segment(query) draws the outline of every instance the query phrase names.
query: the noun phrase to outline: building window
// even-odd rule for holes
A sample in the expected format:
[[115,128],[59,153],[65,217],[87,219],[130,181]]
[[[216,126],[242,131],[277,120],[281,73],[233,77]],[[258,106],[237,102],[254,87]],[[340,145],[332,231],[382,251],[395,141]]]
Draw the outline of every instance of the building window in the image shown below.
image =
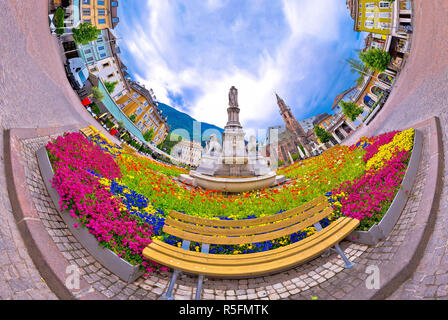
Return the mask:
[[373,12],[366,12],[366,18],[374,18],[375,17],[375,13]]
[[91,53],[91,49],[87,49],[83,52],[86,54],[90,54]]
[[82,11],[82,15],[85,16],[90,16],[90,8],[83,8]]
[[101,53],[100,56],[101,58],[105,58],[106,56],[106,54],[105,53]]
[[366,9],[374,9],[376,7],[375,3],[366,3]]
[[390,2],[384,1],[380,1],[379,6],[382,9],[386,9],[390,8]]
[[99,10],[98,13],[99,16],[105,16],[105,10]]
[[99,5],[103,5],[104,7],[104,1],[100,0],[98,0],[97,3]]
[[140,106],[139,108],[137,108],[136,112],[137,116],[141,114],[143,110]]
[[94,67],[90,69],[90,72],[94,73],[92,72],[96,72],[99,70],[95,67]]
[[120,20],[116,17],[113,17],[112,19],[113,23],[116,23]]
[[107,76],[109,79],[110,79],[114,77],[114,74],[112,73]]
[[391,13],[389,12],[380,12],[379,17],[381,18],[390,19],[391,17]]
[[89,5],[90,5],[90,0],[82,0],[82,4]]
[[370,20],[366,20],[365,23],[365,27],[368,28],[373,28],[374,26],[374,21]]
[[105,24],[106,22],[106,20],[104,19],[98,19],[98,23],[101,24]]
[[83,19],[84,24],[85,23],[87,23],[91,24],[91,19]]
[[94,60],[93,57],[88,57],[87,60],[87,62],[92,62]]
[[112,1],[112,6],[114,7],[118,6],[118,2],[114,1]]
[[108,62],[103,64],[103,68],[106,68],[110,66],[110,63]]
[[102,46],[98,47],[99,52],[100,51],[102,51],[106,48],[103,46]]

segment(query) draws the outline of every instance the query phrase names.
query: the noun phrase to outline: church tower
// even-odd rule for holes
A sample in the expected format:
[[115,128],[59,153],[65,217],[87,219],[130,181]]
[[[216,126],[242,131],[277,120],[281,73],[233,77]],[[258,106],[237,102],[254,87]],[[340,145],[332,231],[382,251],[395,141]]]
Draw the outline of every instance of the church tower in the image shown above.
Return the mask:
[[291,110],[286,104],[283,99],[279,97],[277,93],[276,92],[277,102],[280,109],[280,112],[285,123],[286,127],[287,130],[293,133],[299,138],[305,138],[306,134],[302,127],[292,114]]

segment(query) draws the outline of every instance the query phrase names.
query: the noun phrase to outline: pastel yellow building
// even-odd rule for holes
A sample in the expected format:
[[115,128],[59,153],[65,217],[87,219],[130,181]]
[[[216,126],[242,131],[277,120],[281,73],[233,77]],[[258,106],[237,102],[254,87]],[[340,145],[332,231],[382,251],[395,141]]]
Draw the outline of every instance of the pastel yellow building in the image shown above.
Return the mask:
[[77,0],[80,1],[80,20],[84,23],[90,23],[95,26],[99,29],[107,29],[105,28],[114,29],[120,20],[117,15],[118,7],[118,1],[114,0]]
[[169,132],[169,128],[166,119],[158,108],[149,91],[139,84],[131,80],[128,80],[128,84],[129,90],[126,94],[122,95],[116,99],[116,102],[120,107],[124,114],[132,119],[139,130],[143,133],[149,132],[152,128],[154,134],[153,137],[152,142],[157,145],[164,141]]
[[347,4],[350,11],[351,15],[355,22],[354,27],[355,31],[359,32],[362,31],[385,35],[391,34],[391,31],[393,19],[393,5],[390,1],[370,0],[347,0]]

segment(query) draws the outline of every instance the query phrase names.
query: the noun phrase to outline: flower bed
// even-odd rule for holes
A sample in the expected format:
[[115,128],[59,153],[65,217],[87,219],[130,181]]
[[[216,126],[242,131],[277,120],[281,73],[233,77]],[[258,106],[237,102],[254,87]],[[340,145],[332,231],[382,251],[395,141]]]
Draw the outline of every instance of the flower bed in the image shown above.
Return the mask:
[[160,267],[142,256],[143,249],[149,244],[154,233],[154,227],[138,216],[131,213],[121,199],[114,196],[108,189],[104,187],[104,182],[100,179],[112,179],[121,178],[121,173],[110,154],[104,152],[96,145],[90,142],[82,135],[78,133],[70,133],[58,138],[47,145],[47,149],[54,171],[52,185],[57,191],[60,197],[60,209],[69,211],[71,217],[78,221],[75,227],[83,226],[87,228],[97,239],[102,246],[109,249],[133,265],[142,264],[148,273]]
[[[410,129],[402,132],[390,132],[377,137],[362,139],[352,147],[337,146],[318,156],[281,169],[278,173],[290,177],[290,182],[280,188],[265,189],[237,195],[179,185],[174,177],[186,172],[184,169],[159,163],[147,158],[123,154],[119,148],[106,147],[101,141],[89,141],[80,134],[67,134],[50,143],[47,147],[55,172],[53,185],[61,197],[61,208],[65,209],[95,236],[102,245],[133,264],[142,264],[148,273],[161,267],[143,258],[142,251],[150,243],[152,238],[157,237],[172,245],[180,245],[182,240],[162,233],[164,217],[167,210],[174,210],[194,215],[217,219],[249,219],[278,213],[301,205],[325,193],[336,211],[334,215],[322,221],[324,227],[343,214],[361,221],[360,230],[367,230],[373,225],[378,223],[389,207],[400,186],[412,150],[414,131]],[[268,250],[299,241],[313,234],[317,231],[312,227],[289,236],[271,241],[241,246],[211,246],[210,253],[231,254],[248,253]],[[192,250],[199,250],[198,244],[192,244]]]

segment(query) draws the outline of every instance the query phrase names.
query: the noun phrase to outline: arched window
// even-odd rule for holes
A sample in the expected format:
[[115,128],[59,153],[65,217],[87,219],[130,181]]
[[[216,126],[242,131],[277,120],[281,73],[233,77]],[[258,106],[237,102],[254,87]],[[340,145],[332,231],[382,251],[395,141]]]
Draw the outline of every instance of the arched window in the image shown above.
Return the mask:
[[383,91],[383,89],[381,89],[381,88],[377,86],[373,86],[371,89],[371,93],[378,97]]
[[392,85],[392,83],[394,79],[394,77],[385,73],[383,73],[379,75],[378,79],[384,83],[389,84],[387,85]]

